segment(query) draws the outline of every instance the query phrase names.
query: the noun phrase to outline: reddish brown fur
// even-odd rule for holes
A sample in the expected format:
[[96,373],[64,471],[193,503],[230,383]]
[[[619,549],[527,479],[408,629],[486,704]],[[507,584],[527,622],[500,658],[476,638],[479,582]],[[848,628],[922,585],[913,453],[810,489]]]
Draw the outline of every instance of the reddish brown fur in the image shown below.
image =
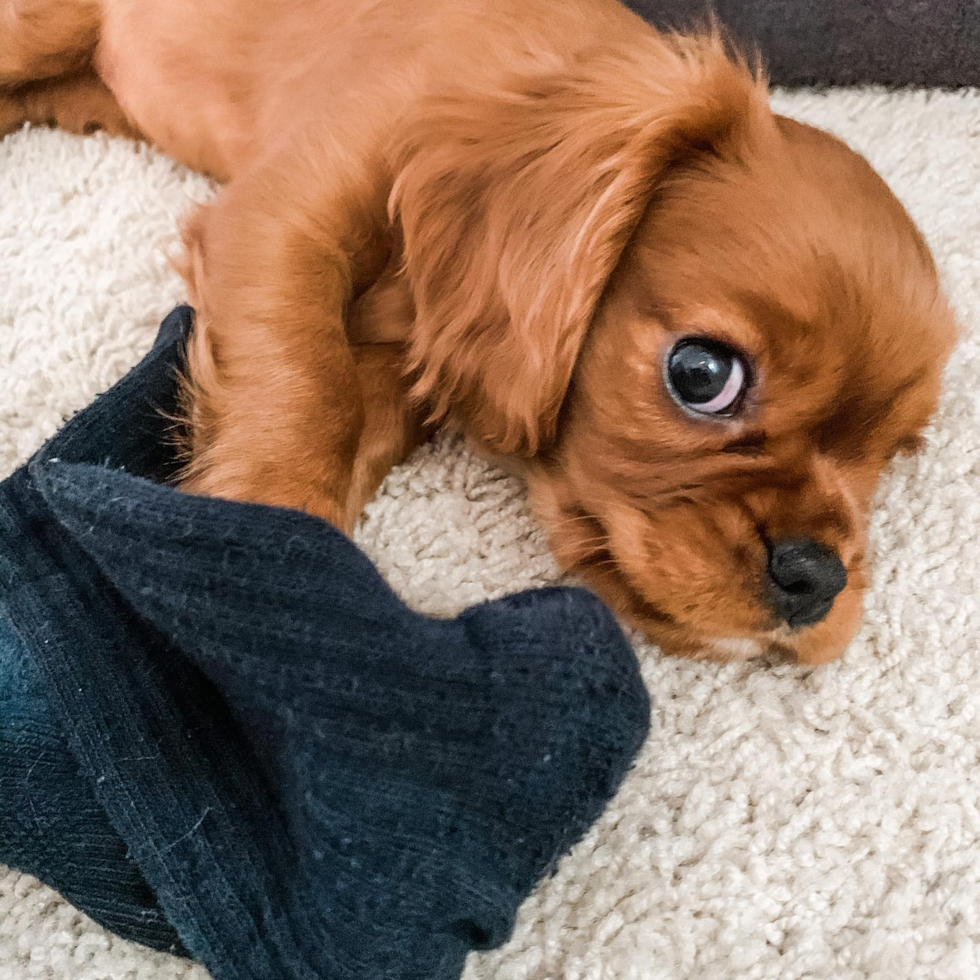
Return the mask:
[[[830,136],[771,114],[762,83],[713,35],[664,38],[612,0],[323,0],[270,4],[265,0],[172,0],[164,5],[105,0],[0,0],[0,85],[0,132],[26,121],[143,134],[178,159],[227,182],[214,203],[195,212],[185,225],[185,274],[199,312],[187,390],[191,461],[184,484],[190,491],[303,508],[348,529],[386,471],[425,436],[421,417],[454,425],[524,476],[558,557],[673,654],[740,659],[776,647],[814,664],[839,655],[859,620],[868,503],[888,456],[913,445],[933,409],[953,330],[928,249],[902,208],[863,160]],[[777,625],[762,599],[766,537],[808,536],[836,549],[849,569],[848,586],[823,624],[794,633]],[[752,362],[755,382],[742,412],[728,421],[690,417],[672,401],[663,383],[663,362],[674,340],[698,334],[729,342]]]

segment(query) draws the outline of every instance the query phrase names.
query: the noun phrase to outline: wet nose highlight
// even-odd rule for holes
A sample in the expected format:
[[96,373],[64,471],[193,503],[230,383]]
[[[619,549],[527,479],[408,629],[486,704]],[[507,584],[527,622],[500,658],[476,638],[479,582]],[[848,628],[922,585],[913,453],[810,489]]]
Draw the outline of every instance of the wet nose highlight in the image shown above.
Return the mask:
[[786,539],[768,543],[768,571],[770,599],[774,612],[792,628],[815,625],[827,616],[837,595],[843,590],[847,582],[847,572],[838,555],[830,547],[809,539]]

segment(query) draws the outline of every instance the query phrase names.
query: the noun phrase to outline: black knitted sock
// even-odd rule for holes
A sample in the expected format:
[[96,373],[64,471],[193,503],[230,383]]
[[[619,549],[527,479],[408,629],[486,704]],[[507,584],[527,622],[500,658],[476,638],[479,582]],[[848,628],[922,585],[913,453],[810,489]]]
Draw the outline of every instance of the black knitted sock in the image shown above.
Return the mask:
[[[0,485],[0,720],[0,761],[10,792],[0,797],[0,860],[34,871],[126,936],[165,946],[171,925],[188,951],[221,980],[453,980],[468,952],[505,941],[521,900],[597,817],[622,779],[648,728],[648,702],[632,651],[605,607],[581,589],[545,589],[482,605],[453,620],[432,620],[407,610],[351,541],[325,523],[299,513],[187,496],[151,480],[173,470],[159,409],[171,406],[184,311],[169,319],[158,346],[132,374],[69,424],[29,466]],[[40,801],[47,812],[39,823],[32,810]]]

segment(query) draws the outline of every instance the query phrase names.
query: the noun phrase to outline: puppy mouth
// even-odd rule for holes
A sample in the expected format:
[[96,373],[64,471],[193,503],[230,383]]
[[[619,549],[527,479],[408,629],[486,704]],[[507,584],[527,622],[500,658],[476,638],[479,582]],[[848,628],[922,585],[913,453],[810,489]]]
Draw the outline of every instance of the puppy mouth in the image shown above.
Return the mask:
[[[709,659],[723,661],[749,660],[773,654],[792,656],[791,635],[800,631],[777,623],[774,616],[749,635],[728,634],[721,624],[696,624],[681,619],[663,607],[658,597],[650,594],[641,582],[636,582],[627,565],[617,557],[606,536],[604,546],[591,548],[588,554],[573,564],[570,570],[581,574],[634,626],[653,639],[667,652],[691,659]],[[602,522],[595,517],[595,527],[602,527]]]
[[793,615],[781,614],[772,607],[765,585],[760,582],[756,602],[765,613],[758,623],[738,626],[675,615],[658,594],[649,589],[638,570],[616,553],[606,523],[597,515],[580,513],[576,518],[576,527],[590,543],[588,547],[570,555],[569,570],[580,574],[635,627],[653,640],[667,653],[688,659],[722,662],[740,662],[765,658],[797,662],[796,643],[812,634],[834,607],[834,598],[830,596],[815,598],[813,602],[797,607]]

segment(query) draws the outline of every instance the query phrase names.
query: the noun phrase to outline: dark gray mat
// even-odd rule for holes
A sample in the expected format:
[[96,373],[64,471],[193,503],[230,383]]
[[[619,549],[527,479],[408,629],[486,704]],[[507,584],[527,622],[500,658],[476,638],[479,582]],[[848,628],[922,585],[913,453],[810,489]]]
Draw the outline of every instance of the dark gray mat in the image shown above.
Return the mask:
[[741,41],[759,46],[774,83],[787,86],[877,84],[893,87],[919,86],[936,87],[980,86],[980,0],[712,0],[626,0],[627,5],[658,26],[688,26],[713,8],[725,26]]

